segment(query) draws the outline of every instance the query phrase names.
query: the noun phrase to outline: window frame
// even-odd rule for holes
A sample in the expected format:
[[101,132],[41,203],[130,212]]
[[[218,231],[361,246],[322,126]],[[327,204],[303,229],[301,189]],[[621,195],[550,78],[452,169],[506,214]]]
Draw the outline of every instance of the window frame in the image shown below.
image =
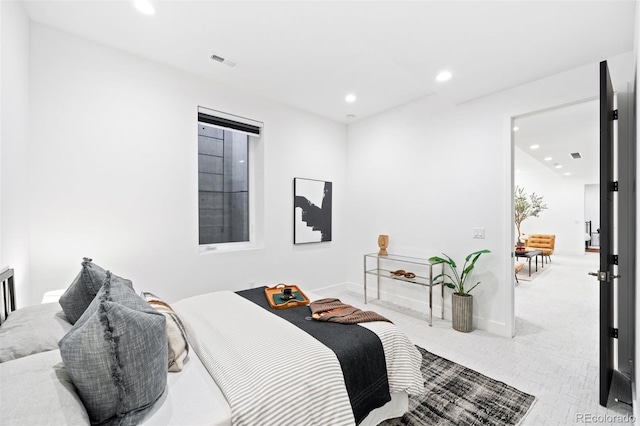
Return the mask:
[[[263,182],[264,158],[262,143],[264,124],[259,121],[203,107],[198,105],[198,126],[205,125],[248,135],[248,227],[249,241],[200,244],[199,196],[200,188],[198,181],[199,168],[196,164],[196,179],[197,229],[196,242],[200,254],[209,253],[257,249],[262,248],[263,224],[263,187],[257,183]],[[219,122],[202,121],[203,115],[219,119]],[[196,134],[196,150],[199,154],[198,144],[199,130]]]

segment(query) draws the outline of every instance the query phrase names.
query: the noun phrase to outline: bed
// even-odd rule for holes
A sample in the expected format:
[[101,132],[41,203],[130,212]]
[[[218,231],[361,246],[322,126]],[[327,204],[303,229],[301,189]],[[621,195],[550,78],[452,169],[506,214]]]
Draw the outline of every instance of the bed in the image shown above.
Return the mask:
[[[12,286],[5,285],[13,275],[12,271],[2,273],[4,310],[0,318],[0,424],[128,424],[285,425],[289,424],[376,425],[386,419],[400,417],[408,408],[408,395],[422,393],[424,385],[420,369],[421,356],[407,337],[390,322],[380,321],[349,325],[310,320],[308,306],[275,311],[269,308],[262,288],[235,292],[220,291],[187,298],[169,305],[149,293],[138,294],[131,282],[102,269],[86,258],[80,272],[58,303],[47,303],[15,309]],[[79,309],[67,294],[74,288],[92,288]],[[379,355],[367,342],[380,346]],[[319,298],[307,292],[311,301]]]

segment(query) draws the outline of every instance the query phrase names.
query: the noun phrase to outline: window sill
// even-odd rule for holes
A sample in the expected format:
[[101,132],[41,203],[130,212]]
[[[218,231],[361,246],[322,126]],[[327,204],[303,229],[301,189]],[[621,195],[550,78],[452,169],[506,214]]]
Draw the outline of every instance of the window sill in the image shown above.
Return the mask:
[[242,251],[259,250],[264,248],[264,245],[262,244],[247,242],[240,243],[235,243],[217,244],[205,245],[199,246],[199,254],[209,254],[222,253]]

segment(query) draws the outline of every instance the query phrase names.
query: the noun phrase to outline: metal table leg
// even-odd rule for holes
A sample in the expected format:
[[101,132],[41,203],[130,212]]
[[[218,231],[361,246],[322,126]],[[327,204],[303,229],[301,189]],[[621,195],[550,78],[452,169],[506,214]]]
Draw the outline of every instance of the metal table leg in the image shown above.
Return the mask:
[[363,272],[364,278],[364,303],[367,304],[367,272],[366,274],[367,268],[367,257],[365,254],[364,259],[364,270],[363,268],[364,274]]

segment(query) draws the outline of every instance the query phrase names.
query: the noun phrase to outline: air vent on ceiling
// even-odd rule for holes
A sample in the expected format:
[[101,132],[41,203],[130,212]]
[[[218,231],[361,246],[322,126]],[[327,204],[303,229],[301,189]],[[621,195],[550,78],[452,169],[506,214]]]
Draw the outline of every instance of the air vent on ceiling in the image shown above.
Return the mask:
[[211,55],[211,59],[215,61],[229,66],[234,67],[238,64],[237,63],[228,59],[223,57],[216,54]]
[[575,152],[570,154],[573,159],[579,159],[583,158],[581,154],[579,152]]

